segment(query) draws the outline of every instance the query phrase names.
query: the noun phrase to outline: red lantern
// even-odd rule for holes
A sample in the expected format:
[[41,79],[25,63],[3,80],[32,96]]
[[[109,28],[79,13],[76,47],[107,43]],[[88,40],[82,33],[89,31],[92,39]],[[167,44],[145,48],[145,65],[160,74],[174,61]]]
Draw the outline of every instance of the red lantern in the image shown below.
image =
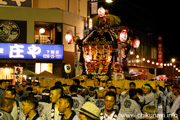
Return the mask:
[[125,42],[127,39],[127,30],[125,29],[123,29],[120,34],[120,40],[121,42]]
[[140,40],[139,39],[135,39],[133,43],[133,47],[135,48],[139,48],[140,44]]
[[73,38],[72,34],[68,32],[67,34],[66,32],[65,39],[68,43],[69,44],[71,44],[73,42]]

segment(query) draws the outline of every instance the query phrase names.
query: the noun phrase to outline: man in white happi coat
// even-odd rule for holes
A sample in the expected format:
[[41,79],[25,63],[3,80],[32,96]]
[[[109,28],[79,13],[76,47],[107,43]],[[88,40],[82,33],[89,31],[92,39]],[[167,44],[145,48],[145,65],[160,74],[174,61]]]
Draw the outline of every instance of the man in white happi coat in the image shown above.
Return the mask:
[[77,115],[80,113],[78,112],[82,106],[85,102],[85,100],[82,96],[77,94],[77,91],[78,89],[76,85],[71,85],[69,89],[70,89],[70,94],[73,100],[73,105],[72,109],[75,110]]
[[22,104],[22,103],[18,101],[15,100],[16,94],[16,90],[12,88],[13,89],[7,89],[6,92],[5,96],[6,98],[10,98],[14,100],[12,112],[11,110],[11,114],[14,120],[18,120],[23,117],[24,117],[24,114],[22,112],[22,108],[21,110]]
[[47,104],[41,104],[44,105],[41,114],[40,112],[40,117],[41,115],[44,119],[45,120],[58,120],[56,119],[60,116],[61,112],[60,114],[58,110],[59,103],[59,99],[63,94],[63,88],[58,86],[53,86],[52,88],[51,86],[50,93],[50,98],[51,102],[50,104],[46,103]]
[[105,96],[104,102],[105,108],[102,110],[101,111],[100,116],[100,120],[117,120],[118,111],[115,109],[114,110],[114,106],[116,102],[116,94],[112,91],[108,91]]
[[152,87],[148,84],[144,84],[142,87],[143,93],[143,95],[141,99],[140,98],[141,101],[140,102],[144,104],[142,105],[155,105],[155,95],[152,91]]
[[129,98],[124,99],[122,103],[121,102],[121,106],[120,111],[118,115],[117,120],[125,120],[131,118],[138,118],[138,115],[141,114],[141,110],[140,105],[135,101],[138,101],[137,92],[137,90],[136,89],[133,89],[129,90]]

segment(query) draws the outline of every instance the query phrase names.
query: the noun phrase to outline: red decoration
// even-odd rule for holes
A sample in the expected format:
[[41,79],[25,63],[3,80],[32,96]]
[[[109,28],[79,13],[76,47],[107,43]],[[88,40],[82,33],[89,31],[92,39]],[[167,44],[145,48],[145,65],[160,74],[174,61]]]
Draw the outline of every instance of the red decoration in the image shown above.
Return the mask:
[[139,39],[135,39],[133,43],[133,47],[135,48],[139,48],[140,44],[140,40]]
[[159,36],[158,39],[158,63],[160,63],[159,65],[158,68],[163,68],[163,66],[160,66],[160,64],[163,63],[163,40],[161,36]]
[[65,39],[68,43],[69,44],[71,44],[73,42],[73,38],[72,34],[68,32],[67,34],[66,32]]

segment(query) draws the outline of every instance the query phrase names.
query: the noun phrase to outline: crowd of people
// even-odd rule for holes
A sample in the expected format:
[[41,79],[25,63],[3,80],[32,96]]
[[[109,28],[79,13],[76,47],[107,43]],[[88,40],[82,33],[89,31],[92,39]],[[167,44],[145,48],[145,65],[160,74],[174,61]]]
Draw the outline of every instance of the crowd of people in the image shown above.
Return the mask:
[[136,88],[135,82],[129,82],[129,89],[126,89],[113,86],[112,80],[106,80],[106,86],[100,86],[100,79],[96,78],[94,81],[94,86],[84,87],[80,85],[80,79],[74,79],[72,85],[68,87],[68,91],[64,89],[65,87],[59,81],[55,83],[55,85],[49,89],[45,89],[41,92],[39,92],[39,84],[40,83],[36,82],[32,84],[31,81],[23,81],[21,85],[18,81],[15,86],[11,85],[8,81],[0,80],[0,120],[179,120],[180,116],[180,84],[171,82],[166,82],[164,87],[157,85],[154,90],[150,84],[145,84],[140,88]]

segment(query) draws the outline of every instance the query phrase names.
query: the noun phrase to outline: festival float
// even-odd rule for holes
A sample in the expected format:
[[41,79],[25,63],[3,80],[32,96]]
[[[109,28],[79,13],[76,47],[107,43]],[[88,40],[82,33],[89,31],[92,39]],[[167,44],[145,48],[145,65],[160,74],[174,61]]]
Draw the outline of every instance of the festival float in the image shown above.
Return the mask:
[[119,34],[119,35],[114,32],[110,27],[111,25],[111,21],[110,16],[106,16],[104,8],[102,8],[102,7],[98,9],[98,20],[99,25],[97,26],[93,26],[93,30],[89,32],[89,34],[81,40],[77,40],[76,43],[79,47],[80,55],[80,59],[79,61],[82,68],[82,75],[98,76],[100,78],[105,80],[106,79],[124,79],[124,71],[128,71],[127,56],[128,53],[132,45],[132,41],[131,40],[127,40],[128,36],[127,33],[127,29],[123,29]]
[[[128,59],[130,49],[131,51],[132,46],[135,50],[139,48],[140,44],[140,40],[137,38],[133,41],[132,42],[131,37],[128,36],[128,31],[127,27],[121,29],[117,29],[119,30],[118,32],[112,29],[111,25],[112,23],[111,15],[105,15],[105,11],[102,7],[98,9],[98,20],[96,16],[96,19],[98,22],[98,25],[94,25],[92,30],[82,39],[75,39],[76,45],[78,45],[80,54],[79,62],[82,69],[82,75],[80,76],[80,80],[84,81],[84,79],[86,83],[87,77],[91,79],[92,80],[96,78],[100,78],[102,82],[107,80],[108,79],[114,80],[113,81],[114,86],[127,89],[129,86],[130,80],[125,80],[125,75],[129,75],[128,63]],[[154,88],[158,85],[164,86],[164,83],[160,81],[148,81],[143,79],[141,80],[132,81],[135,82],[137,88],[141,88],[143,84],[148,83]],[[94,86],[93,85],[92,81],[88,81],[85,85],[92,86]],[[78,56],[77,58],[76,56],[76,62],[77,60]],[[122,81],[117,81],[120,80]]]

